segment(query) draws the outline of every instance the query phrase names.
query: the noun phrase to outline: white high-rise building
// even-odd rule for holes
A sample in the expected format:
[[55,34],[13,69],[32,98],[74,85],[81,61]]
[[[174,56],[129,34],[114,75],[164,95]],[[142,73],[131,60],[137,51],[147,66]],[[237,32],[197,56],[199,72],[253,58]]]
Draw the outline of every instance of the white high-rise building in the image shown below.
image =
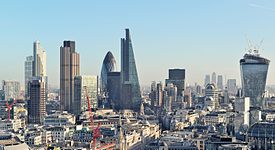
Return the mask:
[[211,83],[217,85],[217,76],[215,72],[213,72],[212,75],[211,79]]
[[32,79],[33,75],[32,77],[33,71],[32,73],[33,67],[33,56],[28,56],[27,58],[26,56],[25,67],[25,95],[26,99],[28,96],[28,84]]
[[46,76],[46,52],[41,46],[39,41],[35,41],[33,45],[33,60],[34,58],[33,63],[34,61],[33,66],[33,76]]
[[44,48],[41,45],[39,41],[35,41],[33,44],[33,71],[33,77],[40,77],[45,84],[45,88],[46,98],[47,100],[48,88],[48,79],[46,71],[46,52]]
[[5,98],[6,100],[10,100],[11,98],[13,99],[17,99],[19,97],[20,93],[20,83],[17,81],[11,81],[3,80],[2,83],[2,89],[3,89],[5,94]]

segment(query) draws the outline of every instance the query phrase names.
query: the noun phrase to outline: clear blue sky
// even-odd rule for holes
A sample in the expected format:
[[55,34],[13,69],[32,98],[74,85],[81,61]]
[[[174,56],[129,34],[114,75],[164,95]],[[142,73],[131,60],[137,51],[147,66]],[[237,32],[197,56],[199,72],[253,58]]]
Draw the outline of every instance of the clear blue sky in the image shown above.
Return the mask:
[[86,0],[77,1],[57,0],[38,1],[34,0],[23,1],[19,0],[0,1],[0,47],[1,53],[0,66],[1,70],[0,80],[9,79],[23,81],[24,77],[24,63],[25,57],[32,54],[32,42],[38,39],[47,52],[47,68],[50,84],[59,85],[59,48],[64,40],[76,40],[77,50],[81,56],[81,73],[95,75],[99,74],[103,59],[108,50],[112,51],[120,65],[120,38],[124,36],[124,28],[130,28],[141,85],[149,84],[153,80],[165,80],[168,68],[187,68],[187,83],[202,82],[205,74],[214,72],[225,75],[229,78],[240,78],[239,60],[243,55],[247,46],[246,36],[257,44],[264,38],[261,54],[272,60],[268,77],[268,84],[275,84],[275,69],[273,64],[275,60],[275,1],[265,0],[188,0],[139,0],[135,1],[129,0],[102,0],[98,1]]

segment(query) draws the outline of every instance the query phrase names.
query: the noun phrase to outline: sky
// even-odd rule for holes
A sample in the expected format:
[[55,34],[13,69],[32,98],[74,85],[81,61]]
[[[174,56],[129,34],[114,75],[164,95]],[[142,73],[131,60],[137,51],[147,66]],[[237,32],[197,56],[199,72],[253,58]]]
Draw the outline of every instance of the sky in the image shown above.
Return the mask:
[[168,75],[168,68],[186,68],[186,82],[190,84],[198,83],[203,84],[205,74],[210,74],[214,72],[226,76],[226,80],[235,77],[240,85],[240,71],[239,60],[245,53],[248,46],[248,39],[256,46],[263,40],[260,49],[261,55],[271,60],[267,84],[275,84],[275,50],[275,1],[265,0],[209,0],[205,1],[199,0],[140,0],[136,1],[122,0],[102,0],[98,1],[88,0],[75,1],[61,0],[50,0],[44,1],[30,0],[26,1],[14,0],[0,1],[0,50],[1,54],[0,65],[1,70],[0,80],[17,80],[24,83],[24,62],[26,57],[32,54],[33,42],[38,39],[47,52],[47,69],[50,85],[59,86],[59,57],[60,47],[64,40],[76,40],[76,48],[81,56],[81,75],[99,75],[105,54],[109,51],[113,52],[119,67],[120,63],[120,38],[125,37],[124,28],[130,29],[139,78],[141,85],[150,85],[151,81],[163,81]]

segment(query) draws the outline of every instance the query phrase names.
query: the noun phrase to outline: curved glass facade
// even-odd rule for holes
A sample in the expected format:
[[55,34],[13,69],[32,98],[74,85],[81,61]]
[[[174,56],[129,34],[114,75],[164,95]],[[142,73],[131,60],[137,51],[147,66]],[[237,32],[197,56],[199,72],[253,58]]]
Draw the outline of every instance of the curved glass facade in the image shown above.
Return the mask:
[[256,107],[261,107],[262,105],[262,98],[265,91],[266,82],[269,64],[269,60],[259,56],[258,54],[245,54],[243,59],[240,60],[241,72],[241,76],[243,92],[243,96],[248,97],[250,97],[251,101],[251,106]]
[[106,92],[107,88],[107,76],[109,72],[115,72],[117,70],[116,65],[116,61],[112,53],[109,51],[106,55],[103,61],[103,63],[101,71],[100,84],[101,92]]

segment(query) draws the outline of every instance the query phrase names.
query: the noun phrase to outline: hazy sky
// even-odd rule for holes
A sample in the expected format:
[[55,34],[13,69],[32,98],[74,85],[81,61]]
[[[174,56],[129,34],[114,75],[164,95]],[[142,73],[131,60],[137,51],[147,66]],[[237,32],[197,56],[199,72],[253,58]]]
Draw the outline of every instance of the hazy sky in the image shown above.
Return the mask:
[[239,65],[239,60],[245,52],[247,45],[246,37],[257,44],[263,39],[261,54],[271,60],[268,78],[268,84],[275,84],[275,66],[273,60],[275,60],[275,1],[265,0],[256,0],[252,1],[246,0],[173,0],[102,0],[98,1],[86,0],[77,1],[59,0],[50,0],[44,1],[30,0],[26,1],[18,0],[0,1],[0,49],[1,53],[0,66],[1,70],[0,80],[6,79],[24,81],[24,65],[25,57],[32,54],[32,42],[38,39],[47,52],[47,70],[50,84],[59,86],[59,50],[63,40],[75,40],[77,48],[81,58],[81,74],[98,75],[100,71],[104,55],[111,50],[120,66],[120,38],[124,36],[124,28],[130,28],[139,78],[142,85],[149,85],[152,80],[161,81],[167,77],[168,68],[185,68],[187,72],[187,82],[193,84],[194,82],[203,83],[205,74],[214,72],[224,75],[228,78],[237,78],[239,83],[240,70]]

